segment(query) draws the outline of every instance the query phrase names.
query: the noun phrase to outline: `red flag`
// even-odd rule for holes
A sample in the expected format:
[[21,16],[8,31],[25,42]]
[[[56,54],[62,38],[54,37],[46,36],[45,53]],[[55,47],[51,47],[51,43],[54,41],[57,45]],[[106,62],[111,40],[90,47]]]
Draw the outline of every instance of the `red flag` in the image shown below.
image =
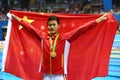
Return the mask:
[[[90,80],[95,77],[100,76],[107,76],[110,54],[112,46],[117,27],[117,23],[116,21],[110,13],[107,17],[108,19],[98,24],[92,29],[82,34],[76,39],[72,42],[70,44],[70,50],[68,60],[67,72],[68,70],[67,79],[70,80]],[[4,58],[4,62],[5,66],[3,66],[4,71],[8,72],[22,78],[26,80],[42,80],[42,73],[39,72],[40,68],[41,58],[42,53],[41,48],[41,43],[39,38],[31,32],[21,27],[19,23],[14,20],[12,20],[11,30],[8,30],[10,34],[11,35],[7,34],[6,44],[7,43],[9,43],[5,45],[4,56],[6,53],[6,57]],[[14,14],[25,20],[35,28],[39,29],[42,33],[47,33],[47,24],[46,26],[48,16],[51,15],[55,15],[59,17],[60,19],[60,31],[59,29],[60,34],[65,34],[71,31],[76,29],[80,26],[89,22],[96,19],[102,15],[79,14],[81,15],[69,14],[52,14],[31,12],[15,11],[10,11],[10,13]]]

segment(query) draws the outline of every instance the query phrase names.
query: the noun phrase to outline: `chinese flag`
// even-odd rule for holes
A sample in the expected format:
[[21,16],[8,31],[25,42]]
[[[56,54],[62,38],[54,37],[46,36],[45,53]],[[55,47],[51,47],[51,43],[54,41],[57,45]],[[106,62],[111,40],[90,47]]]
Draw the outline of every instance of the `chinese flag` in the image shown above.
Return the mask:
[[[118,24],[114,18],[111,14],[107,14],[107,20],[103,21],[96,25],[94,28],[90,30],[85,32],[72,42],[70,44],[70,50],[68,60],[68,64],[67,68],[68,72],[67,76],[67,80],[90,80],[93,78],[100,76],[107,76],[108,72],[108,67],[111,50],[114,38]],[[7,34],[6,38],[5,45],[3,60],[3,71],[7,72],[22,78],[25,80],[42,80],[42,73],[40,72],[41,54],[42,53],[41,48],[41,44],[38,38],[31,34],[33,32],[28,31],[20,25],[20,23],[12,19],[9,19]],[[21,11],[17,11],[11,10],[10,13],[14,14],[19,17],[26,21],[30,24],[42,31],[43,33],[47,33],[47,18],[51,15],[55,15],[59,17],[60,19],[60,28],[59,30],[60,34],[64,34],[71,31],[88,22],[92,20],[94,20],[101,16],[101,14],[91,15],[93,14],[81,14],[77,15],[73,14],[61,14],[45,13],[29,12]]]

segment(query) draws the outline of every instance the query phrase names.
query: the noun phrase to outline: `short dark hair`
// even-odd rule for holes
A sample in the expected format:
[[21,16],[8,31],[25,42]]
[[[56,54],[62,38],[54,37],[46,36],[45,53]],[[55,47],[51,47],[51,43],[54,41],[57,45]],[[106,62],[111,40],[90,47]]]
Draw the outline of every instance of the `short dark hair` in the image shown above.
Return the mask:
[[56,16],[52,15],[48,17],[48,20],[47,25],[48,23],[48,22],[52,20],[56,20],[59,26],[60,23],[59,18]]

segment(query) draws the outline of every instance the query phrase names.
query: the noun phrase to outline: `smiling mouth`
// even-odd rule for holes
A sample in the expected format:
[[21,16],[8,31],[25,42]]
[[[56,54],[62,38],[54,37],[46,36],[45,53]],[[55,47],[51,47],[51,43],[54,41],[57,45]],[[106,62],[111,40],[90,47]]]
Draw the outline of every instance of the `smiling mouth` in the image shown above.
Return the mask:
[[57,32],[53,29],[48,30],[51,31],[49,32],[53,34]]
[[48,30],[50,31],[54,31],[54,29],[52,28],[50,29]]
[[56,32],[53,30],[49,32],[54,33]]

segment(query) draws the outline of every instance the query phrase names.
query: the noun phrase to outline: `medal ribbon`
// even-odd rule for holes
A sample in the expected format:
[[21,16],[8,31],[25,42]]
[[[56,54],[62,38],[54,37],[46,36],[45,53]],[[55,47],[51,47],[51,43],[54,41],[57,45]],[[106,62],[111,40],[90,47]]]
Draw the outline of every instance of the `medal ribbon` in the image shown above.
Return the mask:
[[[56,49],[56,44],[58,39],[58,40],[59,34],[57,34],[57,36],[55,38],[54,42],[53,42],[52,37],[50,37],[50,54],[51,52],[55,52],[55,49]],[[50,56],[50,74],[52,74],[52,59],[51,58],[52,56]],[[51,55],[51,54],[50,55]]]
[[57,34],[57,36],[55,38],[54,43],[51,37],[50,38],[50,44],[51,52],[55,52],[57,40],[58,40],[59,34]]

